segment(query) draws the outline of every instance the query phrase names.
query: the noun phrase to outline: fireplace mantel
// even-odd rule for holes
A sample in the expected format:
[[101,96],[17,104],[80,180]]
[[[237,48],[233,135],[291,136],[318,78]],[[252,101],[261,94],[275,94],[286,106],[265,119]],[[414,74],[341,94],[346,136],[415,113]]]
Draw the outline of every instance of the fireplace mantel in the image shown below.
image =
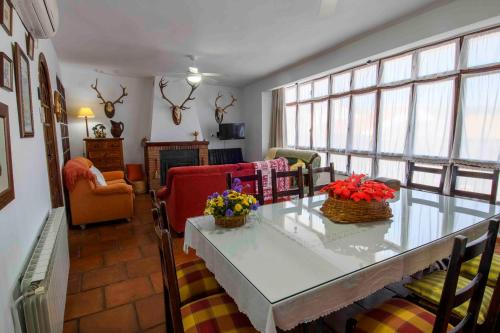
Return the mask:
[[198,162],[199,160],[199,165],[208,165],[208,141],[190,141],[168,142],[161,142],[147,141],[144,143],[145,165],[146,173],[148,184],[148,188],[156,190],[160,187],[160,151],[167,150],[183,150],[190,149],[197,150],[199,155]]

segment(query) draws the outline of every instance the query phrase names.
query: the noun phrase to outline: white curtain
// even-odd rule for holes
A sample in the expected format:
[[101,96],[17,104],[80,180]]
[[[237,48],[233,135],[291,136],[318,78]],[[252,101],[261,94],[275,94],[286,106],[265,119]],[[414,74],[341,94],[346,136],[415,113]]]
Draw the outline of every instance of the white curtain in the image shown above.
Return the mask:
[[333,94],[337,94],[346,92],[350,90],[351,80],[351,71],[340,74],[339,74],[332,76],[332,92]]
[[351,173],[355,173],[357,174],[361,173],[365,174],[369,176],[373,176],[372,173],[372,161],[374,161],[370,158],[355,156],[351,156],[350,171]]
[[351,130],[350,137],[350,149],[354,151],[363,151],[372,152],[374,144],[376,99],[376,92],[369,92],[371,93],[357,95],[353,95],[352,100],[353,105],[350,126]]
[[500,28],[493,31],[489,31],[466,37],[464,40],[464,45],[461,57],[461,64],[463,68],[469,68],[485,66],[500,63]]
[[330,161],[334,163],[334,169],[338,172],[342,172],[346,173],[348,171],[347,168],[347,157],[346,155],[334,154],[330,154]]
[[326,77],[318,80],[315,80],[313,84],[313,93],[314,97],[320,97],[328,95],[329,83],[329,79],[330,78]]
[[456,69],[457,61],[457,56],[458,40],[453,40],[453,41],[424,49],[418,52],[417,62],[418,70],[417,76],[420,78],[434,76],[452,71]]
[[389,59],[383,61],[381,70],[382,72],[380,82],[382,84],[388,84],[411,79],[412,73],[413,54],[411,53],[405,55]]
[[340,98],[332,99],[330,103],[331,103],[330,117],[330,147],[336,149],[346,149],[347,145],[347,140],[349,120],[350,96],[346,96]]
[[457,121],[457,139],[455,143],[454,154],[454,158],[481,161],[489,161],[494,162],[500,165],[500,70],[487,75],[472,75],[464,76],[462,88],[461,104]]
[[378,67],[376,63],[371,65],[368,65],[359,69],[354,70],[354,78],[353,89],[360,89],[370,87],[376,85]]
[[377,148],[379,152],[391,154],[403,154],[405,149],[407,138],[411,91],[411,85],[399,88],[389,89],[382,90],[380,100],[378,143]]
[[298,113],[298,120],[297,124],[298,128],[298,147],[309,148],[310,146],[310,140],[311,118],[311,103],[305,104],[299,104]]
[[386,177],[400,180],[403,185],[405,183],[406,169],[406,164],[404,161],[394,160],[390,160],[378,159],[378,168],[377,177]]
[[294,105],[292,106],[288,106],[286,107],[285,118],[286,125],[285,129],[286,137],[286,145],[290,147],[294,147],[296,143],[296,130],[295,132],[296,124],[296,106]]
[[448,158],[449,154],[451,134],[451,128],[453,112],[453,106],[455,82],[452,78],[446,80],[427,83],[417,84],[416,89],[414,105],[413,131],[412,150],[409,155],[421,157],[435,157]]
[[328,118],[328,101],[322,101],[320,102],[315,102],[313,105],[313,128],[314,130],[312,134],[313,140],[313,148],[320,148],[327,149]]

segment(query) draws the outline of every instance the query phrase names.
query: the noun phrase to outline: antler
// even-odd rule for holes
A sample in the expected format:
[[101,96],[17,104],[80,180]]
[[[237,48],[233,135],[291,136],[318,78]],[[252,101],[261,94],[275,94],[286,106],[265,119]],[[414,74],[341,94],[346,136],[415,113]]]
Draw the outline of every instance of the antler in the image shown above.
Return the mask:
[[126,91],[126,87],[125,87],[120,84],[120,85],[122,89],[122,94],[118,99],[113,102],[113,105],[117,103],[123,104],[123,98],[129,95],[128,94]]
[[190,107],[186,107],[185,105],[187,102],[196,99],[193,97],[191,97],[194,91],[197,89],[198,85],[192,84],[188,82],[191,88],[190,92],[188,96],[184,101],[179,107],[179,108],[183,110],[190,109]]
[[102,96],[98,89],[97,88],[98,80],[96,77],[96,82],[93,86],[93,84],[91,84],[91,88],[95,90],[97,93],[97,97],[103,101],[99,104],[105,104],[106,102],[106,101]]
[[226,109],[229,107],[234,105],[234,103],[238,100],[232,95],[231,94],[231,99],[232,99],[231,103],[230,103],[223,108],[222,107],[223,112],[226,112]]
[[218,108],[219,108],[218,104],[217,103],[220,98],[222,98],[222,96],[219,91],[217,98],[215,100],[215,107]]
[[160,92],[161,92],[163,99],[164,99],[173,107],[175,107],[175,104],[167,98],[165,94],[164,93],[163,89],[168,85],[168,81],[166,81],[165,82],[164,77],[162,77],[159,83]]

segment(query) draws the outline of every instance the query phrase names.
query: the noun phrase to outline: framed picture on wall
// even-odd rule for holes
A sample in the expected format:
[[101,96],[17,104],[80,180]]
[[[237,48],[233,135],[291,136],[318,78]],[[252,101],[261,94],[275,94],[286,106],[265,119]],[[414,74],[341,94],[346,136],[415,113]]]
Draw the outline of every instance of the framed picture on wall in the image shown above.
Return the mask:
[[14,62],[14,71],[16,90],[20,131],[20,135],[22,138],[27,137],[34,137],[34,132],[33,115],[31,94],[30,63],[28,58],[24,53],[18,43],[13,44]]
[[34,53],[35,43],[33,37],[30,33],[26,33],[26,50],[28,57],[32,60],[34,60]]
[[15,198],[12,167],[11,152],[10,139],[9,126],[8,109],[7,105],[0,103],[0,210]]
[[0,0],[0,25],[2,26],[9,36],[12,36],[13,18],[13,7],[10,1],[11,0]]
[[13,65],[12,61],[5,53],[1,52],[0,53],[0,87],[1,87],[9,91],[13,91]]

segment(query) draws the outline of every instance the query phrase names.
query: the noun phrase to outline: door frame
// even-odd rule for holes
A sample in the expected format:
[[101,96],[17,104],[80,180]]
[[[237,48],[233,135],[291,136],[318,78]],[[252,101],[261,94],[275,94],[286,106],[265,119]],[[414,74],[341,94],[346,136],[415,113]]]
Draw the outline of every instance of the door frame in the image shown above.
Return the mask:
[[[46,87],[48,92],[48,103],[50,116],[46,114],[45,110],[42,106],[44,119],[43,128],[43,135],[45,152],[47,164],[47,175],[49,182],[49,186],[52,208],[63,206],[64,204],[62,196],[61,173],[59,162],[58,146],[57,142],[56,125],[57,123],[54,118],[51,83],[50,76],[46,59],[43,53],[40,53],[39,58],[38,71],[39,87],[42,86],[42,80],[45,80]],[[46,135],[50,135],[53,137],[52,141],[54,146],[53,149],[53,154],[52,165],[47,154],[47,148]],[[56,173],[54,182],[51,181],[50,176],[50,167],[53,166]],[[50,127],[52,133],[45,133],[49,130],[45,124],[48,120],[53,125]],[[41,89],[39,88],[39,95],[41,105],[43,97],[41,93]],[[41,74],[45,72],[45,76]]]

